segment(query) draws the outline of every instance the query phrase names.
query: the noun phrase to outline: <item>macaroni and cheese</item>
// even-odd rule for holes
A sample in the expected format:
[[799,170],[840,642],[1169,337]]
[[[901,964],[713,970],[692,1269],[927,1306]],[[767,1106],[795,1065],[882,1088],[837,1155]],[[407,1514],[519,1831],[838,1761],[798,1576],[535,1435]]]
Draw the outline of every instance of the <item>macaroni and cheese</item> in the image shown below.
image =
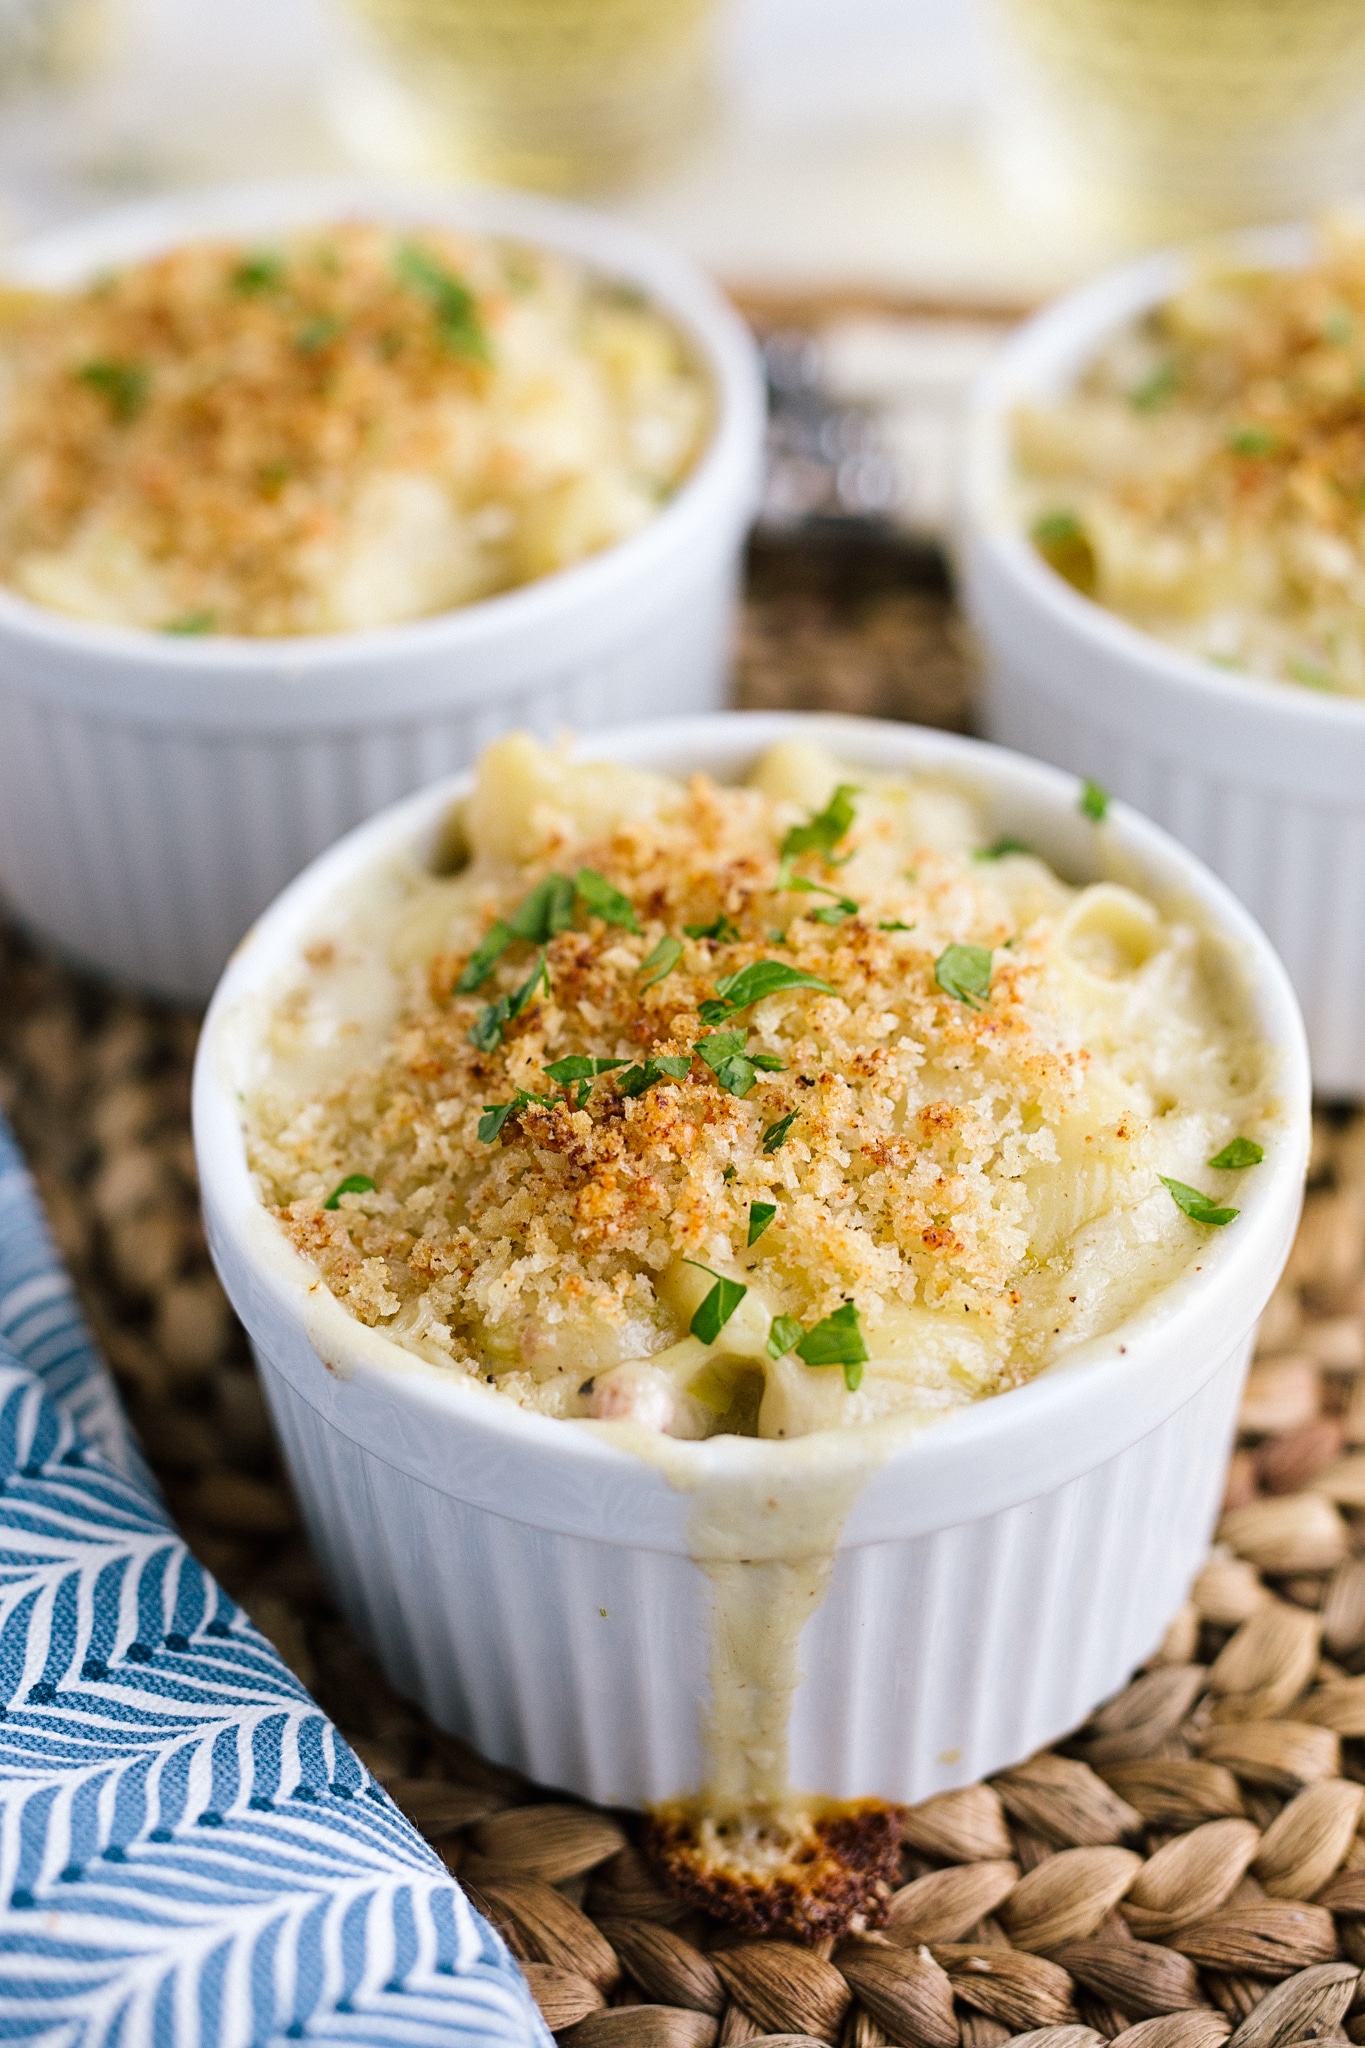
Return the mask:
[[1234,972],[1202,929],[1113,881],[1073,888],[1017,840],[991,842],[972,796],[944,781],[849,770],[802,739],[773,746],[743,788],[583,762],[515,734],[488,748],[444,850],[444,873],[389,867],[321,933],[272,1013],[263,1081],[248,1109],[251,1156],[263,1200],[346,1309],[421,1357],[553,1417],[623,1420],[685,1438],[727,1431],[782,1438],[898,1414],[930,1420],[1024,1381],[1069,1348],[1111,1329],[1177,1277],[1230,1220],[1272,1107],[1261,1049]]

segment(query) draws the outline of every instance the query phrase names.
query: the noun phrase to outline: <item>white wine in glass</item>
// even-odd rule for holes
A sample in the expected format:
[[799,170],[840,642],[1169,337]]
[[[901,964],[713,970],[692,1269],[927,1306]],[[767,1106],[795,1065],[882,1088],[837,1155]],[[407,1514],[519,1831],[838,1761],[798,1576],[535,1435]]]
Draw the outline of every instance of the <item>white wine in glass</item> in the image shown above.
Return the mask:
[[1008,83],[1002,102],[1000,157],[1021,198],[1056,201],[1064,210],[1105,211],[1137,240],[1209,230],[1309,211],[1365,187],[1365,0],[990,0]]
[[711,28],[718,0],[350,0],[393,84],[409,103],[415,133],[406,152],[412,167],[556,191],[619,189],[668,159],[704,124],[711,98]]

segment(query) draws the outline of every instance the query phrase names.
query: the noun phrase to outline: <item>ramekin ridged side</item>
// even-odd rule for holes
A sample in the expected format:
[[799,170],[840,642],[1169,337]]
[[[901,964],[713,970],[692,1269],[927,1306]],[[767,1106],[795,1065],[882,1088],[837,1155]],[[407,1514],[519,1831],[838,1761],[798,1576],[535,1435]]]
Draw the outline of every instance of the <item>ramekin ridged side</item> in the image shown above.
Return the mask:
[[[1021,532],[1009,501],[1010,419],[1018,404],[1059,397],[1115,330],[1172,295],[1200,258],[1177,252],[1143,260],[1070,295],[1026,325],[1005,346],[975,387],[967,424],[958,542],[962,594],[985,655],[980,718],[987,737],[1098,781],[1172,832],[1230,886],[1261,924],[1284,961],[1304,1010],[1316,1086],[1327,1095],[1365,1094],[1365,702],[1236,677],[1166,645],[1076,592],[1044,564]],[[1243,238],[1240,246],[1258,261],[1290,267],[1306,260],[1313,242],[1305,230],[1289,229]]]
[[1289,1252],[1301,1197],[1308,1128],[1307,1054],[1293,994],[1267,942],[1227,892],[1163,834],[1117,805],[1100,833],[1077,813],[1073,779],[977,742],[869,721],[736,714],[598,738],[583,751],[681,772],[743,773],[764,745],[799,728],[857,764],[939,771],[981,794],[992,830],[1019,832],[1076,879],[1123,871],[1171,903],[1194,904],[1240,960],[1278,1070],[1279,1119],[1264,1164],[1247,1177],[1241,1218],[1142,1314],[1031,1383],[904,1442],[850,1430],[786,1445],[730,1437],[674,1447],[672,1478],[604,1427],[577,1427],[525,1412],[405,1353],[343,1311],[261,1208],[246,1161],[240,1101],[262,1074],[262,1019],[304,944],[375,862],[430,843],[459,783],[425,792],[361,828],[303,875],[260,922],[224,977],[206,1021],[195,1077],[195,1129],[209,1241],[226,1288],[250,1334],[307,1526],[333,1593],[395,1682],[446,1727],[536,1777],[608,1803],[644,1804],[697,1788],[709,1681],[711,1595],[692,1511],[698,1484],[762,1499],[800,1486],[804,1467],[853,1482],[829,1588],[805,1627],[790,1732],[792,1783],[808,1793],[911,1801],[1007,1765],[1073,1727],[1152,1648],[1194,1574],[1210,1535],[1255,1324]]
[[67,620],[0,588],[0,891],[26,926],[81,964],[165,997],[204,999],[249,923],[302,866],[360,820],[426,782],[467,764],[492,736],[516,723],[544,733],[714,710],[724,699],[740,553],[759,490],[764,399],[756,351],[746,328],[702,275],[647,237],[604,217],[520,195],[331,181],[235,188],[120,210],[5,252],[6,279],[55,288],[197,235],[261,235],[343,215],[465,226],[553,246],[640,288],[681,326],[714,388],[717,414],[707,452],[676,496],[640,533],[589,560],[517,590],[434,618],[353,634],[252,641],[239,638],[182,639]]
[[[790,1735],[791,1783],[840,1799],[875,1795],[909,1802],[986,1775],[1047,1745],[1123,1684],[1182,1600],[1202,1560],[1217,1507],[1251,1344],[1241,1337],[1188,1404],[1129,1449],[1039,1497],[921,1536],[842,1549],[831,1589],[807,1626]],[[254,1353],[315,1554],[343,1613],[398,1690],[487,1756],[603,1804],[649,1805],[695,1787],[701,1779],[700,1713],[707,1694],[709,1585],[699,1566],[674,1552],[565,1534],[470,1506],[376,1455],[299,1393],[257,1341]]]

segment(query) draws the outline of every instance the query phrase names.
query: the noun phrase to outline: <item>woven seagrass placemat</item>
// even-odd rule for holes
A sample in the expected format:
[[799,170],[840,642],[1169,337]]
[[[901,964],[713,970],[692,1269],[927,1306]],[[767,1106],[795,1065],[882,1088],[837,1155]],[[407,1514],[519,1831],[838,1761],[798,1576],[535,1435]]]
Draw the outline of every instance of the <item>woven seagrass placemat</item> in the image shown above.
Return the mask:
[[[1070,1740],[995,1779],[905,1812],[899,1888],[881,1933],[833,1946],[745,1939],[680,1904],[649,1871],[621,1819],[563,1801],[474,1756],[391,1692],[330,1607],[300,1534],[243,1341],[211,1274],[198,1222],[187,1106],[196,1018],[99,990],[0,928],[0,1095],[33,1164],[62,1250],[172,1507],[197,1553],[228,1584],[403,1806],[496,1918],[525,1964],[550,2025],[578,2048],[710,2048],[793,2035],[846,2048],[990,2048],[1025,2033],[1051,2048],[1087,2048],[1117,2036],[1134,2048],[1284,2048],[1313,2039],[1364,2040],[1365,1802],[1365,1117],[1328,1108],[1319,1113],[1308,1206],[1289,1270],[1264,1321],[1216,1549],[1153,1663]],[[948,596],[892,553],[781,549],[754,559],[740,653],[742,699],[962,723],[968,653]]]

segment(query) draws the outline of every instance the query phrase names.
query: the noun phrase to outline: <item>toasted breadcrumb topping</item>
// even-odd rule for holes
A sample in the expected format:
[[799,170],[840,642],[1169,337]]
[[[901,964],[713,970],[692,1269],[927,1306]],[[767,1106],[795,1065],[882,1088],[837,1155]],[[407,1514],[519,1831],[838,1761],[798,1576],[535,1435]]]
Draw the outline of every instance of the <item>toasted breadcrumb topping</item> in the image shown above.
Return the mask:
[[1365,237],[1357,226],[1326,231],[1319,255],[1300,269],[1207,267],[1173,298],[1113,337],[1064,400],[1023,409],[1016,422],[1016,451],[1024,514],[1043,555],[1082,591],[1166,640],[1234,670],[1326,691],[1365,692]]
[[[1115,1324],[1207,1241],[1158,1182],[1163,1171],[1216,1191],[1233,1180],[1205,1170],[1215,1147],[1262,1116],[1260,1056],[1198,933],[1112,885],[1074,891],[1027,851],[986,857],[979,814],[960,792],[847,772],[800,744],[773,750],[748,789],[571,765],[516,737],[488,751],[464,823],[475,857],[453,880],[411,875],[369,912],[353,906],[277,1009],[270,1080],[252,1107],[251,1153],[265,1201],[341,1302],[364,1322],[551,1415],[630,1419],[691,1436],[726,1428],[788,1435],[909,1407],[932,1414],[1019,1382],[1066,1343]],[[811,1328],[852,1304],[868,1362],[854,1374],[772,1350],[772,1316]],[[469,993],[475,948],[554,874],[566,877],[562,929],[509,943]],[[782,847],[838,784],[858,784],[847,831],[784,859]],[[808,978],[719,1018],[734,977],[762,962]],[[344,1022],[346,987],[374,988],[377,956],[395,993],[378,1021]],[[726,1277],[749,1292],[710,1342],[697,1336],[700,1303]],[[619,892],[626,914],[602,917],[571,881],[586,870]],[[986,960],[986,994],[955,993],[954,947]],[[587,1079],[555,1081],[546,1068],[573,1055],[616,1065]],[[732,1031],[748,1067],[728,1068],[709,1039]],[[374,1185],[334,1193],[353,1174]]]
[[91,618],[176,632],[283,635],[356,628],[436,612],[530,580],[612,544],[647,522],[693,466],[707,429],[707,386],[670,323],[636,294],[551,253],[440,230],[345,222],[261,244],[194,242],[60,296],[11,291],[0,304],[0,576],[38,603]]

